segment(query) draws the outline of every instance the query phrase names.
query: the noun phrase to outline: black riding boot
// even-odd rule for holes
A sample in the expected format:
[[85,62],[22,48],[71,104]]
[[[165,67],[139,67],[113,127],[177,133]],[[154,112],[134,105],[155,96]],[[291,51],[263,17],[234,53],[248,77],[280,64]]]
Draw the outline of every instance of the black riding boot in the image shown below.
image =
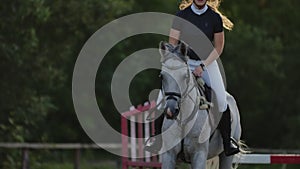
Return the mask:
[[230,111],[228,107],[225,112],[224,111],[221,120],[219,124],[220,133],[221,133],[223,139],[224,151],[226,156],[228,156],[236,154],[240,152],[239,147],[236,141],[230,136],[231,134],[231,122]]
[[158,153],[162,146],[162,137],[161,133],[164,116],[164,114],[162,114],[154,121],[155,127],[155,134],[152,136],[146,141],[144,149],[149,152],[154,153]]

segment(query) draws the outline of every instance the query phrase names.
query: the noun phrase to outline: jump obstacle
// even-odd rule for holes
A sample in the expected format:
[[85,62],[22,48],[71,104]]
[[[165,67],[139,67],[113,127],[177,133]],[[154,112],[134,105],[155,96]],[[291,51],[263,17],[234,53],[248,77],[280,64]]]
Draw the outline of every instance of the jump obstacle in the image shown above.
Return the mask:
[[[161,163],[160,156],[144,151],[144,143],[150,136],[154,134],[155,129],[153,121],[147,121],[146,118],[150,115],[153,119],[155,116],[155,112],[149,113],[149,110],[155,107],[155,101],[143,103],[145,105],[140,105],[136,107],[132,106],[129,111],[122,113],[121,120],[122,144],[122,169],[134,168],[137,167],[141,169],[144,168],[161,168]],[[241,164],[300,164],[300,154],[244,154],[240,155],[236,155],[234,158],[234,162],[237,162]]]

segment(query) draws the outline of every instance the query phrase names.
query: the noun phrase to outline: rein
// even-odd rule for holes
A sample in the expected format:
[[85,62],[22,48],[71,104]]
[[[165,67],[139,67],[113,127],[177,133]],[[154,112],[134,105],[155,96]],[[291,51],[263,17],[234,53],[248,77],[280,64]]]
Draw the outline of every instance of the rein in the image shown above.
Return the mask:
[[[190,99],[194,104],[195,105],[193,110],[190,116],[188,116],[188,118],[183,121],[179,119],[176,119],[176,120],[181,127],[182,127],[186,124],[193,119],[198,111],[198,106],[200,102],[199,96],[199,92],[197,92],[196,101],[189,95],[192,90],[195,89],[197,90],[197,87],[195,83],[194,84],[193,86],[192,86],[188,92],[184,93],[183,98],[186,98],[188,96]],[[186,99],[181,99],[183,100],[179,103],[182,104],[185,100]],[[196,82],[194,77],[193,80],[195,82]]]
[[[181,121],[182,117],[179,119],[175,119],[180,126],[183,127],[190,121],[193,119],[198,111],[198,106],[200,102],[199,95],[200,95],[199,92],[197,92],[196,101],[190,96],[190,94],[194,89],[198,90],[197,85],[197,83],[195,77],[190,75],[189,69],[187,63],[183,64],[185,65],[175,66],[170,66],[163,63],[170,59],[176,59],[182,62],[183,60],[177,56],[174,57],[173,55],[170,56],[171,53],[167,55],[163,61],[162,59],[162,66],[167,68],[168,69],[173,70],[177,70],[183,68],[187,68],[186,88],[182,96],[180,93],[172,92],[168,92],[164,93],[162,89],[162,91],[164,96],[168,96],[167,100],[168,99],[173,99],[177,101],[178,101],[174,96],[178,97],[179,99],[179,105],[183,105],[181,104],[186,100],[185,98],[189,97],[190,99],[194,104],[195,105],[193,110],[191,114],[187,119]],[[194,79],[192,79],[194,83],[191,87],[191,85],[189,85],[192,77]],[[182,116],[182,113],[180,113],[180,116]]]

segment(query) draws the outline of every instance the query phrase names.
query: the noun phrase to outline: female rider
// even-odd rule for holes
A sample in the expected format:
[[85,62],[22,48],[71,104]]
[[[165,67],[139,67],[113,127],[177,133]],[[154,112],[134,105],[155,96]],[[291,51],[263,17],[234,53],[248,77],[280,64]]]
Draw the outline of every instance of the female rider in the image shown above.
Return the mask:
[[[231,122],[230,111],[226,101],[226,93],[224,83],[216,59],[218,59],[223,50],[224,44],[224,34],[223,27],[229,30],[231,30],[233,26],[232,22],[218,10],[220,0],[183,0],[180,5],[180,11],[175,15],[192,23],[203,32],[213,45],[214,49],[208,53],[204,60],[200,60],[199,56],[189,47],[188,53],[189,59],[188,63],[191,70],[195,76],[202,77],[208,86],[212,88],[216,94],[219,111],[222,112],[222,117],[218,127],[223,139],[224,149],[225,155],[229,156],[237,153],[240,151],[238,146],[234,140],[230,137],[231,131]],[[198,37],[189,31],[188,27],[175,19],[172,27],[170,31],[169,44],[177,45],[179,39]],[[155,137],[153,137],[145,144],[145,150],[155,152],[159,151],[162,143],[161,134],[161,129],[163,118],[163,115],[155,120]]]

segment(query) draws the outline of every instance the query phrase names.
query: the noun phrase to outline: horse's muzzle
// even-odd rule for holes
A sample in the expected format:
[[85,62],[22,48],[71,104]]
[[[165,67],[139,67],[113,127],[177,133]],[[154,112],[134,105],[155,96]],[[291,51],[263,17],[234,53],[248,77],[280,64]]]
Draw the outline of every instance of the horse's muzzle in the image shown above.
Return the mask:
[[167,119],[171,119],[175,120],[177,117],[179,113],[179,109],[178,102],[176,100],[170,99],[171,100],[167,100],[166,104],[165,111],[164,110]]

